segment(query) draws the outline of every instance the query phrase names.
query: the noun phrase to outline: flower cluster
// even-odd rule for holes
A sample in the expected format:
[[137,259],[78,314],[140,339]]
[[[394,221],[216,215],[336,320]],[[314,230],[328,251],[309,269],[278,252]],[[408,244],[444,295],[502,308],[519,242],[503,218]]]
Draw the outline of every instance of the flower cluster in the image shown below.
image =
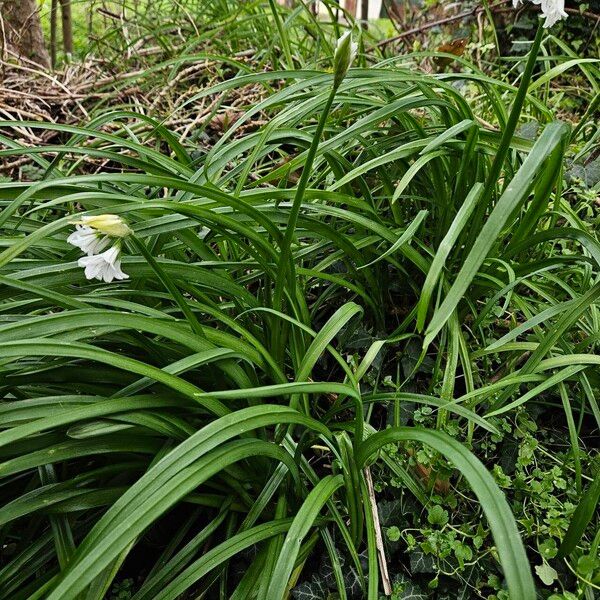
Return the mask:
[[88,280],[95,279],[109,283],[115,279],[120,280],[127,279],[128,275],[122,271],[120,259],[121,245],[121,239],[129,235],[133,232],[118,215],[105,214],[96,216],[82,216],[79,220],[71,222],[76,226],[76,230],[67,238],[67,242],[79,248],[87,255],[79,259],[78,265],[85,269],[85,275]]
[[[541,9],[544,17],[545,17],[544,27],[547,28],[551,27],[557,22],[562,19],[567,18],[567,14],[564,8],[564,0],[532,0],[534,4],[541,5]],[[513,5],[516,9],[523,0],[513,0]]]

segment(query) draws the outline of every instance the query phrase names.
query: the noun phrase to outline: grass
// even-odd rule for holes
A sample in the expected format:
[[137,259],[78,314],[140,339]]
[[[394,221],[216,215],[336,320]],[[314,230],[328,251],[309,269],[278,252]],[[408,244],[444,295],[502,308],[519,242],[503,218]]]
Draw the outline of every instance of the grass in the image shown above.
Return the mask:
[[[303,7],[281,14],[282,28],[273,23],[274,3],[219,3],[203,8],[209,32],[211,11],[219,11],[224,34],[213,41],[225,55],[239,50],[251,34],[257,40],[255,64],[186,99],[179,112],[208,97],[226,99],[252,87],[262,93],[199,155],[153,118],[107,110],[84,127],[28,123],[60,132],[60,143],[41,149],[10,146],[2,156],[29,156],[40,168],[38,181],[1,183],[0,342],[3,402],[0,406],[1,547],[0,598],[100,599],[133,572],[135,600],[178,597],[245,598],[326,597],[378,599],[383,592],[377,525],[366,479],[373,472],[387,553],[412,566],[392,573],[397,595],[428,585],[442,593],[530,599],[541,593],[593,594],[600,571],[595,562],[598,490],[594,453],[582,443],[598,429],[598,313],[600,249],[585,197],[563,183],[564,157],[597,146],[591,113],[575,129],[556,120],[540,98],[534,50],[519,89],[468,64],[461,73],[425,74],[405,66],[406,56],[368,64],[364,55],[333,93],[332,53],[338,25],[316,23]],[[77,263],[79,253],[65,242],[75,214],[121,214],[135,233],[124,241],[123,267],[130,280],[108,284],[87,281]],[[566,447],[539,472],[539,455],[550,442],[535,427],[549,428],[548,419]],[[512,134],[525,117],[541,123],[535,140]],[[512,481],[500,466],[515,439],[519,450]],[[558,553],[576,580],[558,589]],[[459,92],[458,79],[477,89],[474,101]],[[557,480],[576,482],[561,501]],[[597,65],[586,62],[587,74],[597,83]],[[384,506],[402,514],[389,523]],[[413,557],[433,566],[412,569]]]

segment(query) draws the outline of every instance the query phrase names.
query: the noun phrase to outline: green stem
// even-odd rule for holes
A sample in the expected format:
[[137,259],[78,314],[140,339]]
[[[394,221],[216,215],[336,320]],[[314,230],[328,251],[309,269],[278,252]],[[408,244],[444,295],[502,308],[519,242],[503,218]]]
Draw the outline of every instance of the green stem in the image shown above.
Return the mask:
[[331,91],[322,112],[303,167],[302,174],[295,193],[285,234],[281,246],[273,302],[273,307],[276,311],[281,309],[284,289],[287,280],[293,281],[295,272],[291,250],[291,246],[302,202],[311,172],[312,167],[318,148],[321,136],[337,90],[335,85]]
[[[491,12],[488,0],[484,0],[483,3],[484,11],[492,30],[493,34],[496,53],[500,58],[500,45],[494,21],[492,12]],[[499,70],[501,65],[500,61],[497,61]]]
[[206,337],[196,316],[171,278],[162,268],[147,248],[145,244],[134,235],[129,238],[139,250],[165,287],[179,306],[187,320],[192,330],[201,337]]

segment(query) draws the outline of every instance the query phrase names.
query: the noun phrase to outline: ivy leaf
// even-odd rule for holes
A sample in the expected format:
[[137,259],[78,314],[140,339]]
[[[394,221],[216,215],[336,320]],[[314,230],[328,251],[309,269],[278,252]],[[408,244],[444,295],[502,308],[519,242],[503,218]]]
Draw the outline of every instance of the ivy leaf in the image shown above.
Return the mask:
[[[400,424],[405,425],[409,424],[413,419],[414,414],[416,407],[416,403],[403,401],[400,406]],[[394,426],[395,424],[395,408],[394,403],[389,403],[387,413],[387,417],[386,421],[387,425]],[[406,391],[413,392],[416,387],[409,383],[405,387]]]
[[414,551],[409,554],[410,564],[410,569],[412,574],[424,573],[429,574],[437,572],[435,561],[432,556],[419,551]]
[[418,373],[429,374],[433,372],[435,365],[435,361],[429,356],[425,357],[415,373],[413,372],[421,357],[422,348],[420,343],[413,340],[409,340],[400,361],[404,377],[409,377]]
[[569,181],[576,179],[581,180],[587,188],[592,188],[600,182],[600,158],[598,158],[586,164],[572,164],[566,173],[566,176]]
[[324,578],[314,575],[313,575],[312,579],[297,586],[291,591],[291,596],[297,600],[328,600],[329,594],[329,590]]
[[403,591],[397,600],[427,600],[427,595],[415,588]]
[[468,600],[472,597],[472,593],[473,585],[471,581],[477,579],[477,569],[474,567],[472,567],[466,571],[463,576],[464,580],[464,584],[458,592],[455,600]]
[[378,510],[379,520],[382,527],[390,527],[400,522],[401,522],[404,512],[402,508],[402,503],[398,500],[394,500],[392,501],[384,501],[378,504]]
[[355,321],[350,321],[347,326],[341,330],[338,336],[338,340],[341,346],[347,350],[364,350],[370,347],[376,340],[371,331],[368,330]]
[[394,575],[392,582],[393,586],[393,593],[391,597],[392,600],[427,600],[427,594],[415,583],[408,577],[401,573]]
[[519,450],[519,445],[513,438],[506,438],[502,444],[500,451],[500,456],[498,464],[504,474],[511,475],[515,471]]
[[358,574],[354,568],[344,569],[344,585],[348,599],[358,600],[364,597],[363,590],[361,586],[361,581]]
[[518,136],[532,141],[536,139],[538,131],[540,126],[538,120],[533,120],[525,123],[517,129],[516,134]]
[[[335,588],[336,582],[333,568],[328,554],[324,553],[321,558],[318,574],[319,578],[323,580],[324,584],[331,589]],[[343,568],[346,562],[345,556],[336,549],[335,551],[337,555],[341,567]]]

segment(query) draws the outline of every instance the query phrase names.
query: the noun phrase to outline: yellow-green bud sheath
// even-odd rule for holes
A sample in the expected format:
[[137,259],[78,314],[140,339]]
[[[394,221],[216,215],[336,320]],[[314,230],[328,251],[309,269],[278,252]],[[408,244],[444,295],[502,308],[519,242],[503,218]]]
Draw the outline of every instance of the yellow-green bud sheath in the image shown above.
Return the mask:
[[104,215],[87,216],[83,215],[80,219],[70,222],[73,224],[86,226],[96,230],[100,233],[113,237],[123,238],[129,236],[132,232],[132,231],[122,218],[117,215],[111,214],[102,214]]

